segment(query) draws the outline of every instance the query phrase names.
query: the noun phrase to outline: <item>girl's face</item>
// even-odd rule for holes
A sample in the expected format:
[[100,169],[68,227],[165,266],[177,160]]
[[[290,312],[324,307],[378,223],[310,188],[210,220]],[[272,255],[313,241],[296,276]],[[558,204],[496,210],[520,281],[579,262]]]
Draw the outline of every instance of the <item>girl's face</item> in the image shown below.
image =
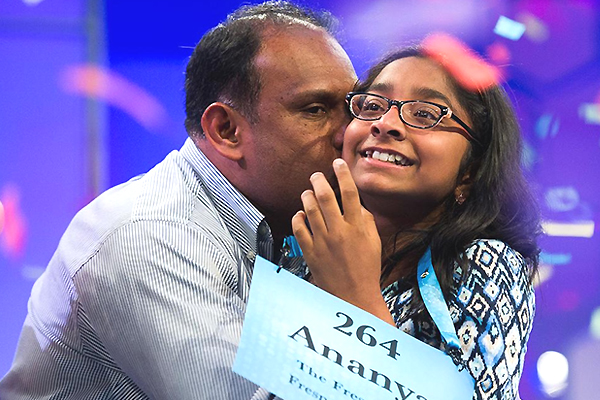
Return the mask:
[[[381,119],[374,121],[352,120],[345,133],[342,157],[348,164],[366,207],[376,215],[413,215],[418,218],[428,215],[439,206],[446,196],[455,191],[461,162],[470,145],[467,139],[460,134],[462,128],[450,118],[443,118],[439,125],[430,129],[422,130],[408,126],[400,120],[398,107],[394,105]],[[471,121],[459,105],[456,97],[447,80],[446,72],[440,65],[426,58],[409,57],[394,61],[385,67],[367,91],[395,100],[424,100],[446,106],[468,125],[472,127]]]

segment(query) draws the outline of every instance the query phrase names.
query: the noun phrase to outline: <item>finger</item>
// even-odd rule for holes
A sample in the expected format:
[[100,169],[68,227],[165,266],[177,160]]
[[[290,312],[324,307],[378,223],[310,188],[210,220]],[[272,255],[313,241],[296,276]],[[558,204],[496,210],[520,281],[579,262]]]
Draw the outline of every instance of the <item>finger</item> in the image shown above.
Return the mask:
[[329,232],[334,229],[335,225],[342,222],[342,213],[334,192],[324,175],[319,172],[313,174],[310,178],[311,183],[313,187],[313,191]]
[[302,211],[298,211],[292,218],[292,231],[304,255],[311,254],[313,249],[314,244],[312,235],[306,223],[306,214]]
[[362,220],[365,225],[367,229],[367,233],[368,231],[371,236],[379,236],[373,214],[371,213],[365,208],[361,205],[361,210]]
[[333,163],[334,171],[338,180],[340,193],[344,212],[344,219],[351,223],[360,221],[362,216],[362,205],[361,205],[357,187],[351,175],[351,173],[346,163],[341,159],[336,159]]
[[301,194],[301,198],[303,205],[304,211],[311,229],[313,236],[319,236],[323,235],[327,233],[327,228],[324,220],[317,200],[313,191],[311,190],[306,190]]

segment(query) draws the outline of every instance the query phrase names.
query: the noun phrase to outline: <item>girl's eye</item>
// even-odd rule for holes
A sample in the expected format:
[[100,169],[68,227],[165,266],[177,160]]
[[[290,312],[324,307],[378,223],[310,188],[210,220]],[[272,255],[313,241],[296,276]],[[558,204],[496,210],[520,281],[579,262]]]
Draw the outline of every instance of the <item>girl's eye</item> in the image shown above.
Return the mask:
[[384,108],[381,105],[375,102],[365,102],[362,108],[363,111],[380,111]]
[[420,110],[415,111],[414,116],[417,118],[427,119],[435,121],[437,118],[435,115],[427,110],[422,109]]
[[405,109],[402,110],[407,112],[404,114],[407,119],[408,123],[424,127],[428,127],[432,126],[438,122],[442,116],[441,110],[433,106],[425,105],[422,103],[414,102],[416,103],[409,103],[405,104]]

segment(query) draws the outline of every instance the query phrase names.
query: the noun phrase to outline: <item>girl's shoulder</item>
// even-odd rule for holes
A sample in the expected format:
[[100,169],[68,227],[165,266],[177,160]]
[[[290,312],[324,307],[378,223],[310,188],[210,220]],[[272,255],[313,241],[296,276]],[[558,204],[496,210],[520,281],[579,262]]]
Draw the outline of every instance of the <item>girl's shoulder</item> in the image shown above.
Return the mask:
[[502,241],[491,239],[480,239],[472,243],[464,253],[467,263],[467,270],[463,271],[461,266],[457,262],[454,276],[455,284],[452,302],[454,318],[463,318],[468,315],[473,318],[482,321],[489,317],[488,312],[499,307],[503,312],[512,309],[513,311],[525,308],[532,313],[534,308],[534,295],[528,266],[523,256]]
[[470,244],[464,252],[465,257],[468,262],[470,269],[474,269],[479,270],[486,275],[490,277],[502,271],[511,275],[527,275],[527,266],[526,261],[522,255],[504,242],[496,239],[478,239]]

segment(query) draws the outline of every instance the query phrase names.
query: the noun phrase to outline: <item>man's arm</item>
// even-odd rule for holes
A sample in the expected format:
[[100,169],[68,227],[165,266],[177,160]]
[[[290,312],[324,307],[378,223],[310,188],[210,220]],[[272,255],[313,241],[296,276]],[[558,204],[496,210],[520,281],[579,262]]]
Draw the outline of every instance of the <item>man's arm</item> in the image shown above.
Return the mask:
[[116,363],[149,397],[185,399],[212,398],[250,399],[258,388],[231,371],[234,360],[244,316],[245,304],[237,292],[238,269],[243,267],[243,259],[236,260],[215,241],[189,225],[171,222],[139,221],[123,226],[109,237],[98,251],[74,277],[75,286],[84,312],[97,336]]

